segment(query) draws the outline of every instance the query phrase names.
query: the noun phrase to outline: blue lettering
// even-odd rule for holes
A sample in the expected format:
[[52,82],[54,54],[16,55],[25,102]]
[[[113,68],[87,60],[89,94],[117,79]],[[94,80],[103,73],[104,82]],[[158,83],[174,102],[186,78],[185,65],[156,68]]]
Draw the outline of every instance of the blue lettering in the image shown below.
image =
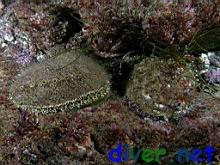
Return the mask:
[[190,154],[188,150],[186,149],[178,149],[178,151],[177,160],[181,163],[183,163],[182,158],[186,158],[186,162],[189,162],[190,160]]
[[134,149],[132,148],[130,152],[131,152],[131,156],[134,161],[136,162],[138,159],[140,155],[141,151],[139,148],[136,154],[134,154]]
[[205,150],[206,154],[207,153],[208,162],[209,164],[212,160],[212,153],[216,150],[210,146],[208,146]]
[[197,158],[202,154],[202,150],[200,149],[192,149],[192,151],[190,157],[191,161],[193,161],[195,163],[199,163],[205,160],[201,158]]
[[128,144],[126,144],[124,145],[125,149],[124,151],[123,149],[124,153],[123,151],[123,156],[124,160],[123,158],[124,161],[128,161],[129,153],[129,148],[130,148]]
[[108,157],[111,161],[116,163],[124,161],[122,159],[122,144],[118,144],[118,147],[114,149],[111,149],[108,154]]

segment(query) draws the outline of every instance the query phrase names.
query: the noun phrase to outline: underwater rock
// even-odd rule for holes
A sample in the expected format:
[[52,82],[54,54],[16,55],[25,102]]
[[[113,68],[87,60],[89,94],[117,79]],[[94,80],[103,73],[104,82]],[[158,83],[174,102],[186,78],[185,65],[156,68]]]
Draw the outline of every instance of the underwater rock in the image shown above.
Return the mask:
[[220,82],[220,70],[210,69],[212,70],[208,70],[204,75],[203,73],[204,78],[208,83],[213,84],[213,83],[216,84],[216,83],[219,84]]
[[57,54],[47,60],[40,63],[36,63],[24,70],[20,74],[15,77],[10,86],[10,98],[18,108],[44,114],[47,113],[68,110],[78,109],[82,107],[90,105],[106,97],[110,93],[109,77],[105,70],[91,58],[85,55],[81,51],[73,50],[65,50]]
[[203,63],[204,63],[206,68],[209,69],[213,69],[220,68],[220,52],[216,51],[218,52],[213,52],[201,53],[201,54],[200,58]]
[[[169,164],[167,160],[175,159],[179,147],[189,146],[193,148],[200,148],[207,144],[212,145],[216,150],[220,147],[219,143],[220,131],[219,120],[220,116],[219,109],[220,105],[219,101],[215,100],[205,93],[196,98],[196,110],[188,115],[180,119],[177,123],[168,122],[164,123],[156,122],[146,123],[132,112],[118,100],[114,100],[110,99],[96,109],[85,108],[75,113],[58,113],[51,115],[46,115],[41,117],[39,126],[33,125],[31,121],[27,119],[19,122],[21,124],[16,126],[16,133],[11,137],[15,140],[9,143],[9,139],[6,144],[0,145],[0,151],[4,151],[4,160],[15,160],[16,157],[20,158],[24,150],[28,150],[32,154],[36,155],[40,164],[48,163],[55,164],[59,162],[72,162],[69,164],[82,164],[86,165],[91,164],[112,164],[107,155],[110,150],[116,147],[119,143],[124,144],[129,144],[131,148],[142,149],[147,149],[166,148],[169,153],[161,160],[161,164]],[[126,164],[143,164],[140,159],[136,162],[129,160]],[[10,157],[14,148],[17,148],[14,153],[15,157]],[[17,164],[24,161],[19,159]],[[59,155],[59,160],[54,158]]]
[[213,54],[209,56],[210,65],[214,67],[220,68],[220,58],[219,54],[220,52],[215,52],[217,53],[211,53]]
[[197,104],[194,112],[182,118],[175,128],[176,134],[175,143],[171,146],[177,146],[175,147],[184,146],[192,146],[195,148],[207,147],[207,145],[210,145],[217,150],[214,154],[217,162],[217,159],[219,163],[219,150],[220,142],[219,144],[220,130],[219,124],[220,114],[219,112],[220,108],[220,104],[218,99],[215,99],[209,95],[205,93],[201,94],[201,92],[197,97]]
[[[83,118],[84,124],[90,126],[91,134],[94,144],[94,149],[99,153],[106,156],[103,158],[107,158],[106,155],[111,149],[116,148],[119,143],[124,144],[128,144],[132,147],[143,149],[152,148],[159,148],[162,146],[167,146],[167,144],[172,138],[172,124],[168,123],[145,123],[143,119],[141,119],[132,112],[128,110],[127,106],[125,106],[118,100],[112,100],[110,99],[101,106],[94,112],[90,112],[83,110],[78,112],[83,114]],[[130,164],[141,164],[141,162],[135,162],[130,159],[125,163]]]
[[[16,2],[21,3],[33,4],[37,5],[48,4],[54,4],[58,5],[58,4],[60,5],[67,4],[71,2],[71,0],[64,0],[66,1],[60,0],[16,0]],[[2,1],[5,2],[2,4],[6,5],[10,5],[10,4],[15,2],[15,0],[6,0]]]
[[168,60],[164,60],[157,58],[147,58],[140,63],[141,64],[136,64],[128,84],[126,94],[129,99],[133,101],[140,106],[144,113],[150,114],[150,116],[161,117],[166,120],[171,119],[177,119],[189,111],[193,99],[197,93],[197,84],[192,71],[189,67],[183,65],[170,59]]
[[219,52],[210,52],[206,53],[202,53],[200,58],[203,64],[205,69],[201,71],[200,72],[204,78],[205,81],[211,84],[216,84],[220,83],[220,59]]
[[[213,96],[215,98],[220,98],[220,60],[219,51],[215,52],[202,53],[200,57],[200,61],[197,65],[197,70],[199,71],[202,82],[203,90],[207,92]],[[200,67],[198,67],[199,66],[200,64]]]
[[63,164],[67,165],[71,165],[72,163],[70,159],[66,156],[55,155],[50,157],[47,159],[47,164],[54,165],[65,165]]
[[[14,127],[14,131],[12,135],[4,139],[0,139],[0,147],[2,152],[4,148],[4,153],[0,152],[0,156],[5,160],[0,159],[0,164],[7,159],[4,155],[5,153],[11,161],[18,162],[14,164],[57,164],[59,161],[62,162],[77,160],[82,160],[82,156],[86,156],[86,153],[90,153],[90,149],[92,145],[89,132],[87,127],[77,113],[70,113],[67,115],[64,113],[42,116],[41,121],[42,121],[41,125],[37,125],[33,124],[32,120],[32,116],[26,112],[25,113]],[[16,157],[10,157],[10,153],[12,155],[16,155]],[[59,157],[59,160],[53,156]],[[8,146],[5,149],[4,145]],[[50,125],[47,124],[50,123]]]
[[80,17],[78,13],[74,10],[66,7],[52,6],[49,5],[41,6],[17,3],[13,3],[5,7],[3,15],[0,19],[0,48],[2,51],[4,56],[9,56],[14,58],[22,67],[27,65],[36,58],[36,53],[43,52],[55,45],[62,42],[67,42],[69,38],[82,29],[83,24],[79,21]]

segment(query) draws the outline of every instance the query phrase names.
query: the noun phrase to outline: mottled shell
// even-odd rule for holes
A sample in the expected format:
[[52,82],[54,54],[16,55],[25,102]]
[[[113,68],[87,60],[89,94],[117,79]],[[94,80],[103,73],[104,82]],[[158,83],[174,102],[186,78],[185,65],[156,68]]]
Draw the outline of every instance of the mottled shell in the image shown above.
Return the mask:
[[197,94],[197,85],[196,80],[191,69],[188,67],[176,61],[171,60],[164,60],[157,58],[146,58],[140,63],[135,65],[134,69],[127,87],[126,95],[133,101],[142,109],[144,113],[148,114],[154,117],[162,117],[166,120],[171,119],[177,119],[186,113],[190,111],[194,99]]
[[26,69],[20,74],[15,77],[11,84],[10,89],[10,98],[16,106],[20,108],[37,112],[45,113],[61,111],[68,109],[78,109],[82,107],[87,106],[104,98],[108,94],[110,90],[109,81],[109,77],[106,73],[103,67],[98,64],[91,58],[83,54],[82,52],[74,50],[67,50],[57,55],[50,58],[40,63],[33,64],[32,66]]

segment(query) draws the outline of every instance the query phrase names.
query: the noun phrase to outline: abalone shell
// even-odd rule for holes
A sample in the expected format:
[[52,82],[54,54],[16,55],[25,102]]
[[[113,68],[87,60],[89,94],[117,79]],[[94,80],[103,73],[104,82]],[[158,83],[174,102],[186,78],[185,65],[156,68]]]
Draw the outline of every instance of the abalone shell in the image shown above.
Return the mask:
[[192,70],[189,66],[177,61],[171,59],[167,60],[154,57],[144,59],[141,63],[135,65],[131,76],[129,82],[127,86],[126,95],[129,99],[137,104],[143,112],[147,114],[146,116],[152,116],[153,119],[162,119],[168,122],[170,118],[171,119],[177,120],[186,114],[190,112],[194,104],[195,99],[198,94],[197,90],[198,88],[198,84],[196,79]]
[[109,79],[109,75],[105,72],[104,68],[95,61],[95,60],[78,50],[64,50],[66,51],[61,51],[56,55],[40,63],[36,63],[24,70],[18,75],[14,78],[10,86],[10,98],[17,107],[34,112],[41,113],[45,113],[61,111],[67,110],[78,109],[92,104],[102,99],[107,96],[110,90]]

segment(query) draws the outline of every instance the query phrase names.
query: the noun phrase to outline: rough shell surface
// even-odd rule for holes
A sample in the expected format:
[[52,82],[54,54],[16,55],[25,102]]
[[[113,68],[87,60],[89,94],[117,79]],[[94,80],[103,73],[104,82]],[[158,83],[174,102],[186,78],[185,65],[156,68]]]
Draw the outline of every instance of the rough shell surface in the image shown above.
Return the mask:
[[30,110],[36,112],[40,112],[45,113],[61,111],[67,109],[71,109],[80,108],[91,104],[103,98],[108,94],[110,89],[108,81],[109,77],[106,73],[103,67],[98,64],[91,58],[83,54],[82,52],[74,50],[67,50],[57,55],[50,58],[40,63],[33,64],[32,66],[22,71],[21,74],[17,75],[11,84],[10,89],[10,97],[15,104],[17,106],[23,109]]
[[191,69],[179,63],[172,60],[167,61],[155,58],[148,58],[143,60],[140,64],[136,64],[128,85],[126,95],[133,101],[138,104],[143,111],[144,112],[153,116],[160,116],[166,119],[177,119],[192,109],[192,103],[196,95],[197,91],[197,85],[196,80]]

